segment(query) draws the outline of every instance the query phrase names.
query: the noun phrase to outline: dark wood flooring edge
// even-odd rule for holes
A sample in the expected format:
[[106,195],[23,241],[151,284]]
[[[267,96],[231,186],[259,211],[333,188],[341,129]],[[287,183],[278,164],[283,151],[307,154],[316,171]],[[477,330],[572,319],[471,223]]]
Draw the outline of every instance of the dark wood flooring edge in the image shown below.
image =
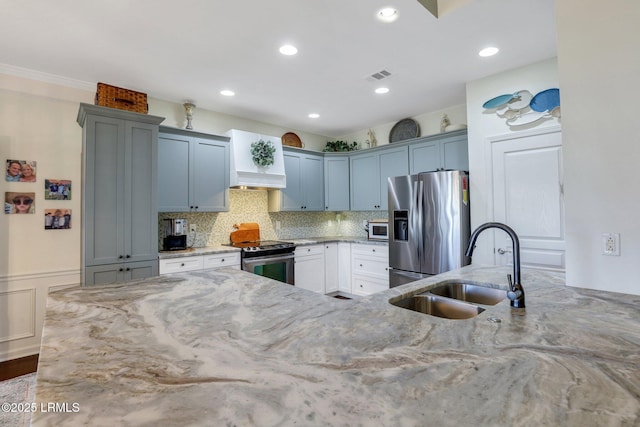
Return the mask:
[[39,354],[28,356],[3,362],[0,362],[0,381],[2,381],[35,372],[37,371],[38,360]]

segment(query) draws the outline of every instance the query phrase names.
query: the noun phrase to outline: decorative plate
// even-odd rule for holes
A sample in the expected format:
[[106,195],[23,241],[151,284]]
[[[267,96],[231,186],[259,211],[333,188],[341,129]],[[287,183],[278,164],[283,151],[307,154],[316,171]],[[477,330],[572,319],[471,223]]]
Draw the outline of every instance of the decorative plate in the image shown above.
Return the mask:
[[556,107],[560,107],[560,102],[559,89],[555,88],[551,89],[548,89],[538,93],[532,99],[529,105],[532,110],[539,112],[551,111]]
[[393,143],[419,137],[420,135],[420,128],[418,123],[414,120],[410,118],[406,118],[401,120],[394,125],[390,132],[389,137],[389,143]]
[[282,144],[284,145],[293,147],[302,148],[303,146],[302,142],[298,136],[298,135],[292,132],[288,132],[281,136]]
[[485,109],[489,109],[498,108],[508,103],[513,99],[518,96],[517,92],[513,94],[508,94],[500,95],[489,100],[485,102],[482,106]]

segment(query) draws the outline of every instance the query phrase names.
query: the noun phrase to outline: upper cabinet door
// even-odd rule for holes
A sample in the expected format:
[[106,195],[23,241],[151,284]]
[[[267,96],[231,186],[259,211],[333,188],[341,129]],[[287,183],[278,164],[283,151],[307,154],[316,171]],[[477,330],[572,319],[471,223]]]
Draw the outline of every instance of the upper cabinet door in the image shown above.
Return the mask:
[[339,157],[324,157],[324,175],[325,187],[324,185],[325,210],[330,211],[349,211],[350,192],[349,185],[349,159],[346,155]]
[[85,265],[98,265],[122,263],[125,255],[124,240],[125,217],[124,202],[125,170],[124,166],[125,146],[125,121],[109,117],[89,115],[86,120],[83,167],[83,228]]
[[296,153],[285,153],[284,156],[285,171],[286,177],[286,188],[279,190],[281,193],[281,204],[280,209],[287,211],[298,211],[303,209],[304,202],[303,198],[302,165],[302,157]]
[[427,141],[410,146],[409,150],[410,156],[410,174],[415,174],[423,172],[437,171],[441,166],[440,143],[437,141]]
[[124,236],[125,242],[125,261],[130,262],[137,262],[157,259],[158,228],[157,223],[157,152],[158,126],[142,123],[127,121],[125,136],[125,189],[124,196],[125,222]]
[[177,135],[172,135],[161,133],[159,137],[158,156],[158,212],[190,212],[190,142],[189,138]]
[[305,211],[324,211],[325,206],[324,195],[324,162],[322,156],[309,155],[305,155],[303,159],[303,172]]
[[468,148],[468,142],[466,134],[465,135],[455,138],[444,140],[442,142],[441,154],[443,166],[444,169],[460,170],[469,171]]
[[406,175],[408,174],[408,148],[405,146],[395,149],[391,149],[380,152],[380,180],[379,184],[380,192],[380,198],[379,209],[387,211],[388,207],[388,178],[391,177]]
[[380,193],[379,184],[380,180],[379,163],[379,155],[372,153],[367,154],[350,155],[350,166],[351,210],[358,211],[376,210],[380,202]]
[[193,149],[193,170],[192,179],[193,185],[192,189],[193,199],[192,203],[198,212],[212,212],[228,210],[229,164],[229,144],[222,141],[214,141],[197,138],[192,141]]

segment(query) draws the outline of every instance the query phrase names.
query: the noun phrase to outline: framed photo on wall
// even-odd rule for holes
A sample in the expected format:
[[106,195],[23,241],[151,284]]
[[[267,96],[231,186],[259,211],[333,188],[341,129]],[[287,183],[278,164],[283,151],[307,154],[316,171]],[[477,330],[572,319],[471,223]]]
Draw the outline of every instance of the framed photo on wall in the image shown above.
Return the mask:
[[5,192],[5,214],[35,214],[35,192]]
[[45,209],[45,227],[44,225],[45,230],[58,229],[71,229],[71,209]]
[[36,182],[36,169],[37,162],[29,160],[18,160],[6,159],[6,171],[5,180],[8,182]]
[[45,179],[45,200],[71,200],[72,188],[72,180],[54,179]]

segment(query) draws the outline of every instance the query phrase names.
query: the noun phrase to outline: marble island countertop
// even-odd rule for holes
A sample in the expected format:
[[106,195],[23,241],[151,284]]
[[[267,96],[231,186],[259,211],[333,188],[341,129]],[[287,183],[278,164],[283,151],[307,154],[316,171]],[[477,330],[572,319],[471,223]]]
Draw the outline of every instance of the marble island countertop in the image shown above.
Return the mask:
[[[78,404],[79,411],[39,411],[33,414],[32,425],[293,426],[603,426],[636,426],[640,420],[640,297],[565,287],[561,274],[523,269],[527,312],[512,310],[507,299],[469,320],[447,320],[396,307],[387,301],[426,290],[445,280],[463,280],[479,283],[497,283],[504,288],[507,268],[471,266],[355,300],[338,300],[237,270],[227,269],[176,274],[121,285],[63,290],[49,294],[37,379],[36,405],[51,402]],[[487,321],[490,316],[501,319],[499,323]]]

